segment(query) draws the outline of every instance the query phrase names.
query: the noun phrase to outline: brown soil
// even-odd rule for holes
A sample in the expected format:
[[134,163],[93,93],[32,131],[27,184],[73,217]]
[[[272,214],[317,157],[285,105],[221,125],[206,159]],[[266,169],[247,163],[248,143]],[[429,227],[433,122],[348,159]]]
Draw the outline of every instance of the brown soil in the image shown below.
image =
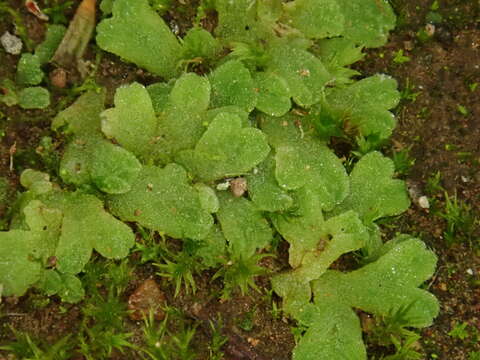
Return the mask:
[[[416,162],[407,174],[402,174],[413,191],[415,201],[421,195],[427,195],[431,209],[424,209],[416,203],[402,216],[384,222],[385,238],[400,231],[421,237],[438,256],[437,272],[427,286],[440,300],[441,312],[434,325],[424,330],[418,348],[424,359],[473,360],[471,352],[480,352],[480,159],[480,5],[478,1],[440,0],[438,9],[432,10],[433,1],[392,1],[399,18],[399,26],[386,46],[369,52],[364,60],[357,65],[363,74],[386,73],[396,78],[405,96],[397,110],[398,126],[391,141],[383,150],[389,155],[411,147],[410,156]],[[269,287],[267,277],[259,278],[258,284],[262,291],[222,302],[212,295],[220,292],[220,284],[209,280],[213,274],[196,277],[198,292],[193,296],[182,293],[175,300],[171,284],[164,279],[156,278],[167,293],[167,302],[183,311],[188,325],[197,324],[197,333],[193,342],[200,359],[207,359],[211,333],[210,322],[223,322],[223,334],[229,340],[224,349],[226,359],[290,359],[294,342],[288,321],[280,316],[272,317],[272,299],[265,295]],[[50,117],[61,107],[65,107],[73,100],[66,90],[52,88],[54,102],[48,111],[25,111],[0,104],[0,132],[6,132],[0,139],[0,175],[8,179],[13,190],[18,189],[18,175],[25,167],[44,168],[37,146],[42,135],[54,136],[49,129]],[[0,346],[13,339],[9,326],[21,331],[26,331],[34,338],[51,343],[68,334],[78,331],[82,318],[82,303],[75,305],[62,304],[55,298],[50,299],[32,291],[20,298],[6,298],[0,306]],[[114,55],[103,54],[98,65],[96,82],[108,88],[111,102],[114,89],[122,84],[137,81],[147,84],[157,80],[151,74],[119,61]],[[447,222],[440,214],[445,213],[446,193],[452,198],[455,194],[470,210],[460,217],[471,217],[473,222],[457,229],[451,241],[446,240]],[[184,3],[181,11],[172,11],[164,15],[170,24],[182,34],[194,15]],[[40,21],[19,7],[28,34],[34,44],[41,41],[45,28]],[[156,273],[150,266],[138,266],[122,298],[125,304],[138,285]],[[0,79],[13,78],[18,58],[0,51]],[[127,315],[124,320],[125,328],[134,334],[132,340],[140,339],[142,323],[129,320]],[[462,323],[468,324],[464,339],[450,332]],[[0,33],[14,28],[3,16],[0,22]],[[282,267],[276,260],[266,260],[264,264],[273,271]],[[114,352],[112,359],[138,358],[132,353],[124,354]],[[410,59],[402,63],[394,60],[400,49]],[[87,59],[95,61],[95,48],[89,47]],[[434,177],[438,172],[441,179],[435,187]],[[18,8],[18,1],[7,1],[13,6]],[[0,218],[5,216],[5,209],[0,209]],[[139,261],[134,253],[130,261]],[[273,295],[273,302],[277,305],[278,299]],[[440,22],[435,14],[443,16]],[[0,352],[0,358],[9,354]],[[433,27],[428,21],[434,19]]]
[[[429,289],[437,296],[441,304],[441,311],[433,326],[423,331],[422,345],[426,359],[473,359],[469,352],[480,351],[480,228],[480,100],[480,89],[471,84],[480,83],[480,4],[475,1],[439,1],[440,8],[434,12],[442,15],[444,21],[434,24],[428,23],[433,2],[421,5],[416,1],[397,2],[396,10],[399,15],[400,28],[393,33],[390,41],[385,47],[371,52],[360,65],[363,73],[370,74],[380,72],[390,74],[399,81],[401,92],[410,86],[410,92],[419,93],[413,101],[404,99],[397,109],[398,126],[391,141],[393,151],[411,148],[410,155],[416,161],[406,177],[408,185],[417,192],[416,197],[427,195],[431,205],[430,209],[424,209],[415,203],[407,212],[391,224],[387,230],[391,233],[401,232],[419,235],[438,256],[437,272],[428,284]],[[459,200],[470,206],[470,211],[461,216],[470,215],[475,223],[460,228],[451,244],[445,239],[446,222],[439,214],[445,212],[445,191],[451,199],[456,193]],[[449,333],[458,325],[468,323],[466,339],[461,339]],[[400,64],[394,62],[395,55],[400,49],[411,61]],[[426,28],[434,34],[431,38],[421,42],[418,34]],[[428,187],[437,172],[441,180],[436,188]],[[461,105],[468,111],[462,115]]]

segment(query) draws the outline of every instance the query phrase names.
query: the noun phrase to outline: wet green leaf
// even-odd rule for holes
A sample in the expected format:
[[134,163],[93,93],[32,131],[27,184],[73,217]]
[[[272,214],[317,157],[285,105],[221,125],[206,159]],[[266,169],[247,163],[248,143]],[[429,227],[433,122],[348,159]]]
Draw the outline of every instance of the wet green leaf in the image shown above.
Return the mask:
[[17,65],[17,69],[16,80],[18,84],[23,85],[36,85],[40,84],[42,80],[44,75],[42,70],[39,57],[33,54],[27,53],[23,53]]
[[326,273],[319,279],[313,282],[313,287],[315,303],[320,304],[324,301],[330,299],[346,307],[353,307],[380,316],[387,316],[403,308],[408,307],[405,319],[409,326],[422,327],[431,325],[433,318],[438,314],[439,308],[438,302],[434,296],[425,290],[418,288],[421,284],[433,275],[436,265],[436,257],[434,253],[426,249],[423,241],[405,236],[400,238],[394,239],[387,252],[376,261],[349,273],[343,273],[331,270]]
[[219,201],[214,190],[210,187],[206,185],[201,183],[196,183],[195,187],[198,192],[200,201],[202,208],[210,213],[214,213],[218,211],[219,207]]
[[221,50],[221,46],[218,40],[212,36],[212,34],[204,29],[198,27],[194,27],[188,31],[183,40],[183,58],[188,59],[196,59],[200,58],[202,61],[212,59],[216,57]]
[[276,213],[271,215],[272,222],[277,230],[290,244],[289,253],[289,262],[291,266],[295,268],[301,265],[305,253],[315,247],[319,240],[319,238],[323,232],[324,220],[322,210],[322,203],[318,194],[313,190],[307,187],[301,189],[292,193],[294,203],[291,208],[282,213]]
[[22,186],[28,189],[35,194],[41,194],[46,193],[52,190],[52,184],[50,181],[50,175],[46,173],[30,169],[25,169],[22,173],[20,177],[20,182]]
[[52,129],[57,131],[61,129],[65,133],[72,133],[78,135],[95,134],[95,133],[99,134],[101,130],[101,124],[100,113],[104,110],[105,96],[106,94],[103,88],[100,92],[92,91],[88,91],[81,95],[74,103],[64,110],[59,112],[52,121]]
[[114,100],[115,107],[104,111],[101,115],[102,119],[101,126],[103,133],[109,138],[115,139],[121,146],[138,156],[148,157],[157,129],[157,121],[150,97],[144,86],[137,83],[134,83],[117,89]]
[[335,81],[335,84],[340,85],[352,82],[351,77],[361,74],[359,72],[346,66],[354,63],[362,59],[364,55],[362,52],[362,46],[358,46],[352,41],[339,36],[338,38],[334,38],[324,39],[317,42],[317,47],[316,52],[320,57]]
[[218,13],[218,24],[215,30],[215,35],[228,41],[238,41],[247,42],[255,40],[255,17],[256,9],[251,0],[239,0],[235,1],[223,0],[215,0],[215,9]]
[[241,120],[238,116],[227,113],[219,113],[212,122],[195,147],[194,151],[188,151],[180,152],[177,161],[182,164],[201,180],[206,182],[223,178],[241,175],[246,173],[266,158],[270,150],[267,144],[265,136],[260,130],[248,127],[242,129]]
[[134,243],[134,234],[128,226],[115,218],[104,210],[102,202],[92,195],[86,195],[78,193],[67,193],[56,199],[52,199],[52,203],[60,207],[64,214],[59,242],[55,254],[57,261],[57,268],[60,272],[73,275],[79,273],[90,258],[93,249],[97,250],[102,256],[112,259],[119,259],[127,256]]
[[18,94],[18,103],[22,108],[27,109],[42,109],[48,107],[50,104],[50,95],[47,89],[40,87],[28,87],[21,90]]
[[155,156],[163,163],[171,162],[176,153],[181,150],[189,149],[193,149],[196,144],[206,129],[204,125],[203,116],[208,107],[210,100],[210,85],[207,79],[192,73],[188,73],[181,76],[175,83],[168,97],[168,101],[163,107],[162,112],[159,116],[157,135],[155,139]]
[[65,182],[79,186],[90,184],[94,184],[103,192],[114,194],[124,193],[130,190],[132,184],[135,180],[141,169],[141,164],[133,154],[127,150],[111,143],[98,136],[91,135],[86,137],[76,137],[67,147],[60,163],[60,175]]
[[328,91],[326,99],[328,104],[333,110],[337,112],[339,117],[352,125],[357,126],[363,136],[374,134],[379,135],[381,139],[388,138],[391,134],[396,122],[393,114],[388,110],[394,108],[398,103],[400,99],[400,95],[397,89],[397,84],[395,80],[385,75],[377,75],[360,80],[353,84],[343,88],[334,88]]
[[230,251],[233,257],[239,259],[239,258],[246,259],[252,256],[257,249],[263,248],[272,240],[272,231],[267,221],[249,200],[241,197],[237,198],[228,193],[219,194],[220,204],[220,208],[217,214],[223,233],[229,244]]
[[124,194],[108,196],[111,211],[125,221],[134,221],[148,228],[175,238],[203,239],[207,236],[213,223],[212,216],[202,207],[197,190],[189,184],[185,170],[181,166],[172,163],[162,169],[154,166],[145,166],[140,173],[132,187],[131,191]]
[[418,287],[433,274],[437,257],[430,251],[426,250],[423,242],[403,235],[385,244],[385,250],[378,260],[350,273],[329,270],[312,283],[314,303],[310,303],[309,287],[299,285],[301,277],[296,277],[294,273],[282,275],[287,282],[280,282],[278,277],[274,282],[280,292],[285,294],[289,310],[307,330],[293,351],[293,358],[298,360],[311,359],[331,359],[339,356],[343,358],[363,360],[367,359],[359,320],[352,308],[359,309],[383,318],[402,310],[408,326],[421,327],[430,325],[433,319],[438,313],[439,307],[438,302],[433,295]]
[[37,46],[35,50],[35,54],[38,58],[40,64],[43,65],[49,62],[53,56],[60,43],[65,35],[66,29],[63,25],[49,25],[45,36],[45,40],[41,44]]
[[366,351],[362,339],[362,332],[360,322],[353,309],[343,307],[332,301],[328,301],[317,306],[308,305],[300,318],[302,323],[310,327],[302,337],[293,351],[293,360],[328,360],[336,358],[354,360],[367,360]]
[[279,42],[271,47],[268,52],[269,56],[269,60],[267,64],[268,71],[276,74],[285,79],[293,99],[299,106],[308,107],[318,102],[321,98],[324,87],[331,77],[325,67],[319,59],[309,52],[301,48],[283,43]]
[[258,95],[256,108],[265,113],[271,116],[281,116],[288,112],[291,108],[290,91],[286,82],[284,79],[272,73],[257,72],[255,76],[255,80],[258,91]]
[[9,79],[3,79],[1,83],[1,86],[2,90],[0,93],[0,102],[4,103],[8,106],[12,106],[18,104],[18,100],[19,102],[16,86],[14,82]]
[[257,93],[255,90],[255,84],[248,69],[239,61],[231,60],[216,68],[209,76],[209,78],[212,88],[212,97],[211,101],[212,107],[219,107],[231,105],[235,105],[248,112],[252,111],[257,102]]
[[336,0],[296,0],[285,4],[285,18],[287,24],[300,30],[306,37],[319,39],[327,37],[333,37],[343,34],[345,20],[341,8]]
[[369,239],[370,234],[355,212],[349,211],[326,221],[320,220],[317,226],[317,237],[303,241],[301,235],[294,238],[288,238],[291,244],[289,252],[290,256],[290,263],[294,268],[294,270],[274,276],[272,280],[272,287],[284,300],[284,310],[295,316],[299,316],[311,299],[310,281],[317,279],[323,275],[334,261],[342,255],[362,248]]
[[44,271],[41,279],[38,285],[48,296],[58,294],[64,302],[76,303],[82,300],[85,294],[82,283],[78,277],[73,275],[59,273],[57,270],[49,269]]
[[336,0],[341,8],[345,19],[347,19],[344,24],[345,27],[343,33],[344,37],[351,40],[360,45],[364,45],[368,47],[376,47],[381,46],[386,43],[389,31],[393,29],[395,25],[395,15],[388,1],[382,0]]
[[156,114],[161,113],[165,108],[168,102],[169,95],[174,85],[170,83],[161,82],[155,83],[150,85],[146,87],[152,102],[152,105]]
[[99,189],[107,193],[114,194],[124,193],[130,190],[133,183],[141,170],[141,164],[133,154],[121,147],[112,144],[108,142],[102,142],[94,147],[89,165],[91,173],[91,179]]
[[215,267],[222,263],[224,263],[227,257],[227,242],[225,238],[223,233],[218,224],[214,224],[211,229],[207,236],[201,241],[201,247],[197,250],[196,254],[202,258],[202,263],[209,267]]
[[286,190],[296,190],[305,186],[315,191],[318,195],[324,210],[331,209],[345,198],[348,192],[348,178],[342,163],[326,145],[317,139],[311,136],[312,128],[308,123],[302,124],[302,120],[291,115],[280,118],[263,117],[261,126],[263,131],[267,134],[269,141],[275,149],[275,159],[276,163],[275,174],[280,187]]
[[275,176],[275,161],[274,157],[270,155],[269,157],[255,168],[252,174],[247,175],[248,191],[250,197],[254,203],[260,210],[273,212],[286,210],[292,206],[293,202],[293,198],[289,193],[279,186]]
[[37,248],[37,244],[40,240],[40,235],[36,232],[20,230],[11,230],[7,232],[0,232],[0,283],[3,287],[3,296],[15,295],[20,296],[24,294],[28,288],[40,278],[41,268],[40,262],[33,259],[31,255],[33,251]]
[[147,0],[116,0],[113,5],[113,17],[102,21],[97,27],[97,43],[102,49],[113,53],[144,68],[153,73],[169,79],[178,74],[177,65],[182,53],[182,47],[176,38],[160,16],[150,7]]
[[355,166],[350,176],[350,194],[340,206],[334,211],[337,213],[352,209],[356,211],[365,221],[369,222],[385,216],[390,216],[397,215],[405,211],[409,207],[410,203],[406,190],[405,182],[401,180],[393,179],[394,171],[394,165],[392,161],[378,152],[373,152],[363,156]]

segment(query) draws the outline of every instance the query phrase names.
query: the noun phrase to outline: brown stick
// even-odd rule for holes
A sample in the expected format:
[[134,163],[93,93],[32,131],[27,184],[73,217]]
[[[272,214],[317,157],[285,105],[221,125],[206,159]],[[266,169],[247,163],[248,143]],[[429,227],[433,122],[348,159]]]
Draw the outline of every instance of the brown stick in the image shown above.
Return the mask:
[[89,41],[90,41],[95,25],[95,10],[96,0],[83,0],[79,6],[71,22],[65,35],[51,60],[54,63],[65,69],[70,69],[77,66],[78,62],[83,56]]

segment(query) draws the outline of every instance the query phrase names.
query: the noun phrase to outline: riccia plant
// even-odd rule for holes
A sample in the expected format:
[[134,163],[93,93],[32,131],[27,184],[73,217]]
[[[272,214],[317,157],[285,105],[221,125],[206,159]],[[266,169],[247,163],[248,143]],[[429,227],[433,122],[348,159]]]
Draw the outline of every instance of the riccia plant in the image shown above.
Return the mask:
[[[393,178],[393,162],[375,150],[361,157],[350,172],[329,146],[331,136],[388,139],[396,123],[390,110],[400,101],[395,80],[380,74],[365,78],[347,66],[363,58],[362,48],[382,46],[396,20],[391,8],[385,0],[235,0],[203,1],[198,15],[213,10],[218,14],[218,24],[213,34],[195,24],[182,39],[177,38],[146,0],[103,1],[101,8],[112,15],[98,24],[96,41],[99,47],[166,79],[146,87],[136,82],[116,89],[112,108],[105,109],[105,91],[87,91],[52,120],[52,128],[69,139],[59,166],[60,182],[54,184],[47,174],[27,169],[22,175],[22,184],[28,190],[22,194],[9,231],[0,233],[0,281],[5,295],[22,295],[31,285],[74,303],[84,296],[79,275],[95,250],[107,258],[125,258],[134,243],[134,235],[127,223],[135,223],[166,236],[196,244],[193,254],[202,260],[204,268],[230,265],[224,273],[226,297],[238,286],[244,292],[253,285],[252,276],[258,274],[259,251],[268,247],[277,234],[289,243],[289,270],[272,276],[272,289],[283,298],[283,310],[307,329],[294,348],[293,359],[367,359],[358,310],[380,317],[404,310],[405,326],[428,327],[440,309],[434,296],[418,287],[434,273],[437,257],[418,239],[403,234],[383,243],[376,220],[404,212],[409,206],[404,182]],[[345,254],[355,252],[361,256],[361,263],[349,272],[331,268]],[[226,190],[241,178],[245,188],[241,193]]]

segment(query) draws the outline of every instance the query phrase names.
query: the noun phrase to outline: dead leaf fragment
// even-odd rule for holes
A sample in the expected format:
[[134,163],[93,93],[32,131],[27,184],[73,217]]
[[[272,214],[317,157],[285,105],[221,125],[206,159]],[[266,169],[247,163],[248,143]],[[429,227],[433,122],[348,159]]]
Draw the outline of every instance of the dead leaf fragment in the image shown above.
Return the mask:
[[156,320],[161,320],[165,318],[165,313],[162,308],[165,306],[166,298],[163,292],[159,288],[154,279],[146,279],[130,296],[128,302],[128,308],[131,312],[129,316],[133,320],[137,321],[149,316],[151,310]]
[[36,2],[37,1],[31,0],[26,0],[25,2],[25,6],[30,13],[31,13],[39,19],[44,21],[48,21],[49,19],[49,17],[44,13],[42,11]]

